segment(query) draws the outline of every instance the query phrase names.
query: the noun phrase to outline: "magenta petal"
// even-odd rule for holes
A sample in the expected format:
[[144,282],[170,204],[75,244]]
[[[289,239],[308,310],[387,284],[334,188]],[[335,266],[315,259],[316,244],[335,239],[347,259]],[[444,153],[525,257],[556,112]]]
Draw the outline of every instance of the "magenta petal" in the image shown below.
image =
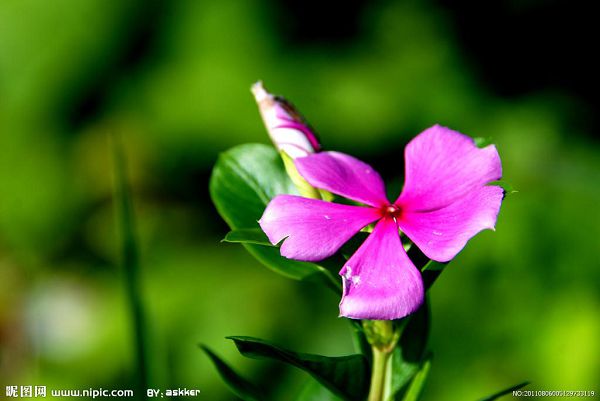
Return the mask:
[[371,234],[353,256],[349,259],[340,272],[344,281],[344,293],[340,306],[340,314],[349,318],[358,319],[390,320],[401,318],[417,310],[423,301],[424,293],[422,278],[402,247],[396,223],[390,218],[384,218],[376,226]]
[[401,229],[418,247],[425,255],[431,259],[442,262],[449,261],[465,246],[466,242],[481,230],[494,228],[504,193],[503,189],[497,186],[484,186],[446,207],[428,212],[415,212],[405,211],[398,220],[398,224]]
[[260,81],[251,86],[262,117],[272,141],[279,151],[283,151],[293,158],[304,156],[316,152],[320,150],[320,146],[315,135],[296,110],[287,102],[283,99],[267,92]]
[[281,255],[293,259],[307,261],[318,261],[334,254],[343,244],[364,227],[380,218],[382,214],[376,209],[357,206],[344,205],[290,195],[279,195],[271,200],[259,222],[260,225],[272,244],[276,244],[284,240],[280,250]]
[[295,164],[299,172],[311,186],[323,189],[344,197],[376,207],[380,207],[389,204],[386,195],[383,181],[378,173],[369,165],[351,156],[337,152],[323,152],[296,159]]
[[439,125],[435,125],[421,133],[408,144],[405,150],[405,163],[406,167],[404,188],[396,203],[406,210],[418,211],[433,210],[447,206],[463,196],[470,196],[470,192],[492,181],[500,179],[502,174],[501,162],[495,146],[491,145],[481,149],[477,147],[471,138]]

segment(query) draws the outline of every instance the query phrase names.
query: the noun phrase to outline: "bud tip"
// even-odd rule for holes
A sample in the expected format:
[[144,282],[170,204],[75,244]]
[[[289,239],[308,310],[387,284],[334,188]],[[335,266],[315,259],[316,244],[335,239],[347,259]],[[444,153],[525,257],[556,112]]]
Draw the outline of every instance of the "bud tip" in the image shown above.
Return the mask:
[[265,99],[271,96],[265,89],[262,82],[263,81],[258,81],[252,85],[251,90],[257,102],[259,102],[259,103]]

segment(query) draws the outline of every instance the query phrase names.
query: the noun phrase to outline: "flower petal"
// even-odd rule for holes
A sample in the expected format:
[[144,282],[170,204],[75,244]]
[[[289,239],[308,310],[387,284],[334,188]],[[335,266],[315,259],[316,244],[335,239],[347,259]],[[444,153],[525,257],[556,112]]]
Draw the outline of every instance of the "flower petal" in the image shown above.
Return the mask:
[[399,227],[419,248],[428,258],[442,262],[449,261],[465,246],[466,242],[481,230],[494,228],[504,194],[503,189],[497,186],[484,186],[446,207],[428,212],[419,212],[403,211],[398,220]]
[[389,204],[385,192],[385,188],[382,178],[371,166],[353,157],[342,152],[323,152],[296,159],[295,163],[299,172],[310,185],[323,189],[344,197],[376,207],[380,207]]
[[343,205],[291,195],[279,195],[271,200],[259,222],[260,226],[267,235],[272,244],[276,244],[284,240],[280,250],[281,255],[293,259],[307,261],[317,261],[333,255],[340,247],[365,226],[381,218],[381,214],[377,209],[357,206]]
[[267,130],[274,144],[279,151],[284,151],[292,158],[304,156],[316,152],[320,151],[320,145],[315,135],[305,121],[292,105],[281,97],[275,96],[267,92],[260,81],[252,85],[252,91],[254,95]]
[[401,243],[396,223],[390,218],[384,218],[376,226],[371,234],[351,258],[347,262],[340,272],[344,281],[344,293],[340,306],[340,314],[349,318],[360,319],[391,320],[401,318],[417,310],[424,300],[424,289],[421,275],[408,257]]
[[481,149],[476,146],[473,140],[469,137],[439,125],[435,125],[421,133],[408,144],[405,150],[405,162],[406,168],[404,189],[395,203],[405,210],[418,211],[426,211],[446,207],[461,197],[470,196],[470,192],[492,181],[500,179],[502,174],[501,162],[495,146],[491,145]]

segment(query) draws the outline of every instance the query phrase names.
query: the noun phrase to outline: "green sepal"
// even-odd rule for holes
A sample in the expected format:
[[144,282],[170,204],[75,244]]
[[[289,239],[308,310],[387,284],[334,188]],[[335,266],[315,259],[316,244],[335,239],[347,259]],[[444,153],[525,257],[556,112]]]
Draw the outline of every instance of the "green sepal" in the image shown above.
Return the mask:
[[335,198],[334,194],[328,191],[323,189],[319,189],[319,192],[322,199],[328,202],[333,202],[333,201]]
[[397,320],[362,320],[362,325],[366,340],[372,347],[384,352],[384,353],[389,354],[395,347],[400,337],[403,328],[407,319],[401,319]]

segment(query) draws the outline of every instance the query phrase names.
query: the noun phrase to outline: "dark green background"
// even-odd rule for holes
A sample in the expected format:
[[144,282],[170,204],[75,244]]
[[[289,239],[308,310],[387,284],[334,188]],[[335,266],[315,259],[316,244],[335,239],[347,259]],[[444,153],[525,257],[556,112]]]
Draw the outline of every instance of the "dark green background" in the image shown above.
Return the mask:
[[291,399],[308,377],[279,365],[245,360],[224,337],[231,334],[261,337],[304,352],[338,355],[353,352],[348,324],[337,317],[337,298],[324,287],[283,279],[259,265],[240,246],[218,243],[227,230],[208,198],[208,176],[219,152],[243,142],[269,143],[248,87],[261,78],[270,89],[291,99],[316,128],[326,148],[349,152],[373,164],[396,190],[401,188],[403,147],[411,137],[437,122],[473,136],[492,137],[499,149],[506,179],[518,192],[505,200],[495,232],[480,233],[450,265],[431,292],[433,315],[431,346],[435,356],[425,400],[472,400],[526,379],[530,389],[599,391],[600,363],[600,262],[600,165],[595,97],[591,95],[595,65],[586,59],[592,51],[585,10],[565,2],[509,2],[473,9],[461,1],[452,6],[442,1],[351,1],[331,10],[313,1],[142,1],[4,0],[0,4],[0,384],[44,384],[53,388],[132,387],[133,355],[122,273],[117,266],[117,240],[112,197],[112,165],[107,133],[119,132],[125,144],[134,194],[141,249],[143,289],[149,322],[151,387],[199,387],[205,400],[232,399],[197,343],[205,342],[249,377],[271,387],[275,399]]

